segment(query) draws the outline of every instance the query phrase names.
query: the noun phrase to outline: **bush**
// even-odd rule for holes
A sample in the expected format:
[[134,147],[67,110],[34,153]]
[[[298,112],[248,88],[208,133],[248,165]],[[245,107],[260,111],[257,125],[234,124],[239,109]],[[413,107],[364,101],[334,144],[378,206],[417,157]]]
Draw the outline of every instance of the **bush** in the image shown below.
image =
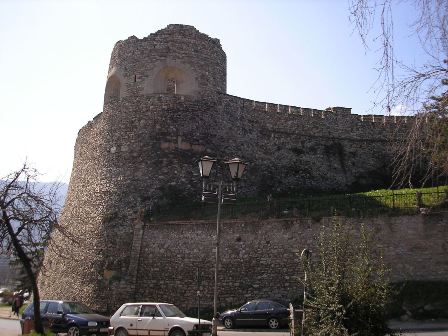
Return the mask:
[[322,228],[318,241],[318,254],[311,259],[305,260],[304,267],[308,276],[308,295],[305,301],[305,325],[306,335],[334,336],[343,336],[354,335],[371,336],[392,334],[387,325],[386,307],[391,294],[386,275],[386,270],[380,254],[375,252],[371,246],[372,236],[362,225],[358,233],[350,232],[349,228],[343,225],[339,219],[334,218],[330,226]]

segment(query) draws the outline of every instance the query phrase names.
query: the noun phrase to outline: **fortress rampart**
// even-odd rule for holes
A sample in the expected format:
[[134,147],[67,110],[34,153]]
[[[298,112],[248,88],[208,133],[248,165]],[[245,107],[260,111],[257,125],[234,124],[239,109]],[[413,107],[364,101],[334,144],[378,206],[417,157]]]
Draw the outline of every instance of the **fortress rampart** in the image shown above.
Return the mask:
[[323,119],[329,117],[340,118],[345,117],[354,121],[369,122],[378,124],[407,124],[413,122],[414,117],[410,116],[398,116],[376,115],[371,114],[369,115],[359,115],[351,113],[351,108],[341,107],[330,107],[324,110],[310,108],[263,102],[228,95],[235,99],[235,104],[244,108],[251,106],[253,110],[256,110],[260,112],[283,113],[304,117],[321,118]]
[[[202,154],[224,157],[239,156],[250,162],[250,173],[245,177],[242,187],[248,194],[260,194],[331,190],[336,191],[356,190],[389,185],[390,179],[391,148],[396,138],[402,138],[411,123],[408,117],[363,116],[350,114],[350,109],[339,107],[322,110],[257,102],[221,93],[200,96],[161,94],[130,96],[109,100],[104,107],[104,111],[80,131],[75,152],[90,152],[89,148],[99,146],[92,143],[92,134],[103,127],[108,128],[100,132],[102,150],[96,155],[105,160],[105,165],[110,165],[110,160],[123,161],[123,166],[116,166],[114,170],[122,170],[123,177],[128,175],[129,183],[138,185],[132,189],[145,186],[145,193],[152,189],[152,195],[166,185],[185,198],[196,197],[199,193],[199,178],[195,162]],[[156,180],[151,172],[156,166],[158,170]],[[138,176],[142,176],[147,181],[138,181]],[[116,176],[109,176],[114,181]]]
[[[147,214],[156,206],[167,206],[200,197],[201,183],[196,161],[202,156],[209,155],[224,158],[239,157],[251,163],[239,189],[242,195],[296,194],[311,191],[345,191],[387,186],[390,181],[391,148],[407,131],[412,123],[406,117],[363,116],[352,114],[349,108],[337,107],[322,110],[259,102],[228,95],[226,91],[226,57],[218,40],[201,33],[191,26],[171,25],[143,39],[131,37],[116,44],[112,54],[105,90],[103,111],[79,131],[69,189],[60,222],[61,231],[55,231],[45,257],[39,284],[43,298],[77,299],[99,309],[114,308],[126,301],[171,301],[187,309],[195,303],[195,269],[198,265],[203,272],[203,303],[212,301],[212,253],[214,226],[206,222],[153,224]],[[224,304],[240,303],[250,296],[294,296],[300,288],[296,275],[300,275],[295,252],[310,242],[318,227],[308,219],[303,220],[254,222],[249,220],[225,224],[223,275],[220,291]],[[387,250],[391,266],[405,252],[407,260],[395,272],[394,277],[439,278],[447,275],[446,262],[440,259],[438,270],[429,270],[428,258],[437,258],[444,248],[439,240],[446,232],[438,221],[424,224],[417,218],[409,228],[404,224],[408,219],[397,219],[370,223],[383,233],[377,243]],[[399,243],[400,250],[394,249],[400,237],[408,231],[417,233]],[[417,249],[421,255],[409,257]],[[437,241],[433,246],[424,239]],[[416,236],[423,231],[427,236]]]

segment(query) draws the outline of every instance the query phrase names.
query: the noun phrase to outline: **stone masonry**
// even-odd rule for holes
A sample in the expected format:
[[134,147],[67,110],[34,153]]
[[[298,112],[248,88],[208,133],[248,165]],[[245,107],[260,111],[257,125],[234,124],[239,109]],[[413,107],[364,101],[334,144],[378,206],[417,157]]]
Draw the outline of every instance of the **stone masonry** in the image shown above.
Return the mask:
[[[214,224],[206,222],[152,224],[144,214],[162,204],[200,197],[201,184],[196,161],[203,155],[225,158],[240,157],[251,163],[241,185],[241,195],[295,194],[310,191],[349,191],[384,186],[390,181],[390,151],[396,139],[403,136],[411,122],[409,118],[351,114],[350,108],[336,107],[323,110],[253,101],[226,94],[226,56],[218,40],[201,33],[192,26],[171,25],[142,39],[133,36],[116,44],[112,53],[105,91],[103,111],[79,131],[69,189],[60,222],[61,231],[55,231],[45,256],[44,267],[38,281],[44,298],[77,299],[98,309],[115,308],[125,301],[170,301],[184,308],[194,306],[196,289],[195,274],[198,266],[203,273],[203,302],[210,305],[212,294]],[[309,243],[318,226],[308,219],[289,221],[239,221],[225,224],[223,261],[220,293],[223,305],[239,303],[252,297],[277,295],[287,297],[295,296],[301,288],[297,278],[300,274],[296,251]],[[446,231],[438,221],[427,224],[425,218],[379,219],[370,223],[382,233],[380,243],[387,251],[391,261],[398,261],[399,267],[394,277],[439,278],[447,275],[446,262],[437,257],[442,249],[446,249]],[[439,269],[431,271],[426,263],[431,252],[439,263]],[[438,244],[428,244],[425,239],[438,239]],[[391,238],[405,237],[399,243]],[[425,253],[413,256],[413,251]],[[417,233],[425,233],[424,239]]]

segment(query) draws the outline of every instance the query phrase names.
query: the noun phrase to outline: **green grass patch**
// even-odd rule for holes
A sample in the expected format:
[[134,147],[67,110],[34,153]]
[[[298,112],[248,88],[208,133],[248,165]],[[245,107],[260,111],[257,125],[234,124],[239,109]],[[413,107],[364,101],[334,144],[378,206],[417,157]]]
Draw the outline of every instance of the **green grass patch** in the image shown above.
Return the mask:
[[[373,199],[383,205],[390,208],[408,208],[412,206],[420,205],[423,207],[430,207],[437,206],[447,198],[448,186],[441,186],[439,187],[423,188],[391,190],[384,189],[382,190],[377,190],[355,194],[355,195],[364,196]],[[421,194],[420,204],[418,204],[417,194]]]
[[24,310],[27,308],[28,304],[24,304],[20,307],[19,312],[19,316],[20,316],[22,315]]

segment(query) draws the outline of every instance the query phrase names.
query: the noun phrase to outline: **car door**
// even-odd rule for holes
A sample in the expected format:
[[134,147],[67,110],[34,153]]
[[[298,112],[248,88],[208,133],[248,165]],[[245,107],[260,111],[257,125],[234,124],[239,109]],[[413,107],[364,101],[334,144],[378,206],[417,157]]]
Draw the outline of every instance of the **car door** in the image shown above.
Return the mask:
[[[34,318],[34,303],[31,303],[26,309],[23,313],[23,317],[26,319],[30,319],[33,320]],[[40,310],[41,320],[44,320],[44,316],[47,310],[47,309],[49,302],[47,301],[40,301]]]
[[138,328],[137,324],[139,317],[139,313],[141,305],[135,304],[130,304],[132,305],[127,305],[122,311],[119,317],[119,321],[117,326],[115,326],[116,329],[120,327],[126,328],[128,335],[138,335]]
[[254,322],[254,314],[255,316],[257,302],[255,301],[251,301],[242,306],[238,311],[235,318],[236,325],[241,326],[249,326],[256,325],[256,322]]
[[60,302],[49,302],[46,312],[43,318],[44,324],[46,323],[48,327],[52,330],[51,331],[56,333],[63,332],[67,330],[66,327],[65,319],[63,317],[63,313],[62,306]]
[[259,301],[257,304],[255,311],[253,315],[254,325],[261,326],[265,327],[269,318],[273,313],[273,307],[270,301]]
[[146,305],[142,305],[137,323],[138,335],[142,335],[161,336],[167,335],[169,327],[168,327],[166,318],[162,316],[162,315],[157,306],[153,304]]

